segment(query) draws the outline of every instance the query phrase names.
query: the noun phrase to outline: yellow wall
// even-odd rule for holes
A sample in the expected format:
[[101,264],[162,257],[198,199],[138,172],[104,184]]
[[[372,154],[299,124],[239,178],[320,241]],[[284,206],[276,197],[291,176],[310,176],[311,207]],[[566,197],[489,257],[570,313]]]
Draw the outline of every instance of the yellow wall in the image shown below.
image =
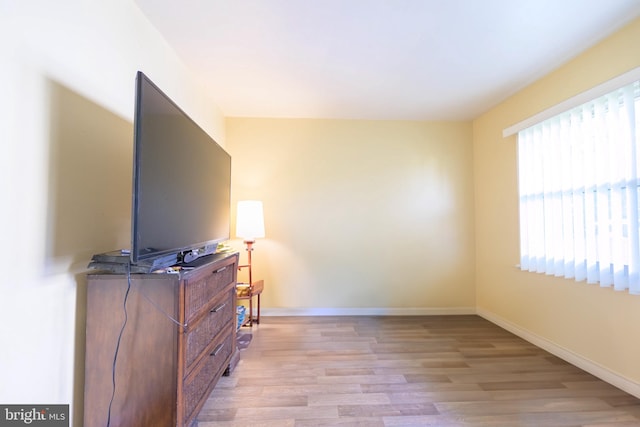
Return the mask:
[[265,278],[267,288],[263,297],[263,306],[272,313],[288,309],[306,313],[369,312],[402,313],[472,310],[475,302],[474,283],[474,245],[471,122],[431,123],[421,122],[227,118],[226,123],[227,147],[233,159],[232,199],[261,199],[264,203],[267,238],[257,241],[253,256],[255,264],[254,278]]
[[473,121],[474,147],[476,234],[476,261],[477,307],[481,314],[513,326],[598,366],[604,371],[626,378],[637,387],[640,382],[640,343],[637,329],[640,324],[640,298],[604,288],[517,270],[519,259],[517,171],[516,166],[516,137],[502,138],[503,129],[553,105],[640,65],[640,19],[625,28]]
[[87,265],[92,254],[130,246],[131,183],[133,143],[134,79],[137,70],[143,70],[199,123],[223,143],[225,122],[214,103],[132,1],[31,0],[0,2],[0,173],[4,206],[0,211],[0,258],[4,261],[5,271],[0,280],[0,400],[3,404],[71,404],[72,425],[81,427],[84,384],[84,341]]

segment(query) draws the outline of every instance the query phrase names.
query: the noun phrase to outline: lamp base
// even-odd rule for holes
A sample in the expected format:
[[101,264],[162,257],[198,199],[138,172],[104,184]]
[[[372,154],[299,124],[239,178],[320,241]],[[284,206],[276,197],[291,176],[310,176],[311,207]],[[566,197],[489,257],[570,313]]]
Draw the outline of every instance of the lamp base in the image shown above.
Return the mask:
[[253,245],[255,242],[255,240],[244,240],[244,242],[246,246],[246,250],[248,255],[248,259],[247,264],[238,266],[238,270],[242,270],[242,268],[248,268],[248,283],[251,284],[252,282],[252,264],[251,253],[253,250]]

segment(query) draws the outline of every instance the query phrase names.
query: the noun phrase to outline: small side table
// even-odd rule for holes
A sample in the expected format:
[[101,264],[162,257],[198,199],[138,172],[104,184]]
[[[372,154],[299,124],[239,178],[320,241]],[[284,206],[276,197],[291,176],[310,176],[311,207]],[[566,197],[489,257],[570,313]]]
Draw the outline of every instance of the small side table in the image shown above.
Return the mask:
[[[237,300],[249,300],[249,315],[244,324],[245,325],[252,326],[254,322],[259,325],[260,321],[260,298],[261,294],[264,289],[264,280],[259,280],[250,284],[238,283],[237,290]],[[253,298],[257,296],[257,316],[253,317]]]

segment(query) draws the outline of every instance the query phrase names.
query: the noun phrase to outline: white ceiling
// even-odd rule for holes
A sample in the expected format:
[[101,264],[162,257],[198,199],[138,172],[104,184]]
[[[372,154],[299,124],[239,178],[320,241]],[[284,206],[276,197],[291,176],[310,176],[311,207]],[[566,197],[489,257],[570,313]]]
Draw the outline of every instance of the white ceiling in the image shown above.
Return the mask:
[[134,0],[189,67],[207,83],[213,97],[225,116],[432,120],[465,120],[473,118],[578,54],[640,15],[640,0],[188,0]]

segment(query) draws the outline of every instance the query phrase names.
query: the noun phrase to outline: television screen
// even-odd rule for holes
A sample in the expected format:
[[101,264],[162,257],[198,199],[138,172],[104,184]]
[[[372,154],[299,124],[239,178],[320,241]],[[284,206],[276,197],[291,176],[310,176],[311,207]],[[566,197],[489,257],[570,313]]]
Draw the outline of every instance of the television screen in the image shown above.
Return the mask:
[[136,78],[136,94],[134,122],[134,148],[131,263],[172,254],[181,255],[202,248],[215,248],[219,242],[230,239],[230,199],[231,157],[202,129],[192,120],[143,73],[138,71]]

